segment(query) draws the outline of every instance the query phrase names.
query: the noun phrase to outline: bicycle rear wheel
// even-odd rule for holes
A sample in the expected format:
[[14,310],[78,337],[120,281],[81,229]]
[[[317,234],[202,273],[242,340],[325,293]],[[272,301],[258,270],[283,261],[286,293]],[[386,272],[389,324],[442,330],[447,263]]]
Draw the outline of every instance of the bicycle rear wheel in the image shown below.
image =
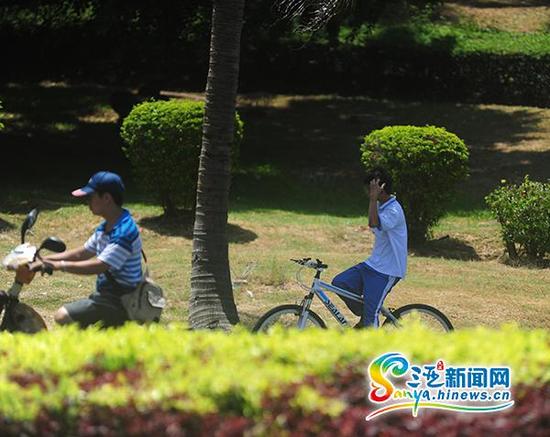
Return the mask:
[[[425,327],[430,330],[444,332],[452,331],[454,329],[448,318],[439,310],[431,306],[423,304],[410,304],[394,310],[391,314],[400,322],[403,322],[409,320],[414,320],[420,322]],[[391,326],[396,327],[396,324],[389,318],[387,318],[382,326],[386,327]]]
[[[280,326],[284,328],[297,328],[299,319],[302,309],[302,307],[298,305],[287,304],[276,307],[267,312],[261,317],[253,328],[253,332],[267,332],[275,326]],[[305,327],[306,328],[316,327],[326,329],[326,325],[319,315],[309,309]]]

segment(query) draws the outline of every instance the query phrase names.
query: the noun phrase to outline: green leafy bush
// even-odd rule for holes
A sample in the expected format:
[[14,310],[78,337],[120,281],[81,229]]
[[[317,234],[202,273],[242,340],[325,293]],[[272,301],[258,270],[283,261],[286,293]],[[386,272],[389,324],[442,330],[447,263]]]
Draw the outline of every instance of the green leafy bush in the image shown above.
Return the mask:
[[10,28],[16,31],[24,33],[32,33],[39,32],[41,28],[59,30],[65,28],[75,28],[82,27],[94,19],[96,13],[94,1],[81,0],[77,1],[71,0],[43,1],[39,0],[30,2],[21,2],[12,4],[8,4],[0,7],[0,25],[4,28]]
[[442,128],[431,126],[422,127],[412,126],[390,126],[374,131],[365,137],[361,149],[361,159],[366,168],[377,166],[385,167],[391,173],[394,183],[394,189],[405,211],[409,230],[409,238],[412,243],[424,241],[430,235],[430,229],[444,214],[446,202],[452,198],[457,184],[467,178],[468,170],[467,166],[469,153],[463,141],[454,134]]
[[[121,135],[127,146],[123,149],[131,163],[138,180],[144,188],[157,195],[166,214],[173,215],[178,205],[188,209],[194,209],[195,205],[198,166],[201,144],[204,109],[204,103],[192,101],[173,100],[169,101],[146,102],[136,106],[122,124]],[[243,124],[237,113],[235,119],[235,139],[233,147],[234,158],[243,135]]]
[[[511,367],[513,387],[547,387],[550,380],[550,333],[546,330],[523,330],[511,325],[495,330],[479,328],[443,334],[431,332],[413,324],[400,331],[369,330],[283,331],[257,335],[240,328],[229,335],[222,332],[193,332],[179,325],[145,327],[130,324],[118,330],[97,330],[57,329],[54,333],[44,332],[33,335],[0,333],[0,434],[10,435],[9,428],[21,423],[27,434],[44,433],[44,426],[58,425],[64,431],[97,426],[131,435],[130,429],[176,421],[191,427],[241,417],[241,425],[259,424],[261,433],[262,426],[298,426],[303,419],[344,420],[359,404],[362,408],[357,423],[365,423],[366,400],[364,384],[368,364],[376,357],[389,351],[399,351],[415,362],[427,363],[442,359],[454,365],[505,365]],[[61,432],[58,427],[57,435],[94,435],[94,432]],[[545,392],[541,390],[537,401],[544,401]],[[278,417],[285,418],[283,425]],[[521,413],[516,419],[521,423]]]
[[524,256],[534,261],[542,261],[546,255],[550,254],[550,183],[542,183],[529,180],[527,175],[521,185],[505,185],[498,188],[486,197],[487,203],[502,227],[502,237],[508,253],[511,258],[516,260]]

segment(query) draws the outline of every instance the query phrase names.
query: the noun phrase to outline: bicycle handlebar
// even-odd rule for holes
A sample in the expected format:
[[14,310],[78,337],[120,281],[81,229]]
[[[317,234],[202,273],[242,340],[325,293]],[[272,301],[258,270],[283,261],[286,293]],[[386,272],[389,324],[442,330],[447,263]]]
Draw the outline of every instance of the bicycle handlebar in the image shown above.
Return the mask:
[[47,274],[51,276],[53,273],[53,269],[51,265],[47,263],[44,263],[33,267],[32,270],[34,272],[41,272],[42,275]]
[[289,259],[292,261],[300,265],[317,270],[324,270],[328,268],[328,265],[323,263],[321,260],[317,259],[314,260],[310,258],[303,258],[301,259]]

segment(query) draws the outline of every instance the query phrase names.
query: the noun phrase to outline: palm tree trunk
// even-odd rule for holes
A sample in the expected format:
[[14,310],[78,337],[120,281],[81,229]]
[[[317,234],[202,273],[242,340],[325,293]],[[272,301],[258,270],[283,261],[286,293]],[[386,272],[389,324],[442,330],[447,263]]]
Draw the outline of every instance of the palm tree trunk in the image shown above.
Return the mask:
[[234,121],[240,57],[240,40],[243,21],[243,12],[245,0],[213,0],[213,7],[209,70],[206,91],[206,101],[201,154],[200,158],[193,240],[190,311],[189,320],[192,328],[219,328],[228,330],[239,321],[233,295],[229,265],[227,234],[228,201],[230,182],[230,155],[234,132]]

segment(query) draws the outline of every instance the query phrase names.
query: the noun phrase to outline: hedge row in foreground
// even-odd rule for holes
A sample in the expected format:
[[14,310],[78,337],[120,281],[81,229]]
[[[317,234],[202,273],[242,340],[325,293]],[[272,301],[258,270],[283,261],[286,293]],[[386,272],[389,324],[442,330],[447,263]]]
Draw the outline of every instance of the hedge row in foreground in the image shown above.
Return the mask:
[[[153,433],[199,435],[239,435],[246,431],[254,435],[277,434],[277,430],[288,429],[297,434],[320,433],[347,435],[385,431],[390,435],[398,435],[407,429],[422,432],[429,428],[440,435],[468,427],[477,432],[500,429],[513,434],[529,428],[531,436],[542,432],[550,422],[550,332],[540,330],[527,332],[509,326],[497,331],[480,329],[437,335],[415,327],[394,333],[345,331],[277,332],[272,335],[253,335],[243,330],[228,334],[213,332],[191,332],[180,326],[142,328],[137,326],[128,326],[117,331],[93,331],[59,330],[34,336],[0,334],[0,355],[2,359],[0,378],[0,435],[34,434],[45,435],[109,435],[122,432],[133,435],[149,435]],[[387,351],[400,351],[415,363],[429,363],[441,358],[453,364],[506,365],[511,367],[516,406],[502,413],[479,415],[423,412],[414,420],[409,413],[387,415],[366,423],[365,416],[374,408],[366,400],[365,368],[373,358]]]
[[[4,436],[13,435],[77,435],[82,437],[104,435],[154,436],[152,435],[223,437],[248,435],[253,436],[328,436],[351,437],[366,435],[383,435],[388,437],[413,436],[463,436],[496,435],[541,437],[546,436],[550,421],[550,385],[524,387],[520,386],[513,392],[516,402],[514,408],[498,413],[482,415],[435,412],[429,409],[414,419],[409,412],[386,415],[369,422],[364,419],[373,409],[365,400],[367,395],[363,374],[350,369],[334,372],[334,380],[327,383],[316,377],[305,378],[304,382],[288,385],[276,396],[266,395],[262,401],[263,415],[248,417],[234,412],[201,414],[153,404],[146,408],[140,408],[133,403],[118,407],[93,406],[79,411],[76,415],[72,414],[68,404],[61,410],[44,409],[33,421],[0,421],[0,434]],[[314,391],[346,405],[338,414],[314,408],[306,403],[299,405],[296,400]]]

